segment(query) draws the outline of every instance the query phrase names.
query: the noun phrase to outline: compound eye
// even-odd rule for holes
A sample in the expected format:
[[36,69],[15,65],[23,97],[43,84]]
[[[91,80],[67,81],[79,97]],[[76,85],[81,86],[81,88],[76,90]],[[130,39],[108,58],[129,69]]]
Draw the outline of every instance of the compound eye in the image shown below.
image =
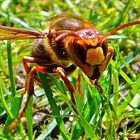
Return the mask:
[[85,63],[86,57],[86,48],[79,44],[76,44],[75,42],[74,47],[75,45],[74,49],[76,57],[83,63]]
[[107,55],[108,47],[108,42],[109,41],[105,40],[102,42],[102,46],[101,46],[103,50],[105,57]]

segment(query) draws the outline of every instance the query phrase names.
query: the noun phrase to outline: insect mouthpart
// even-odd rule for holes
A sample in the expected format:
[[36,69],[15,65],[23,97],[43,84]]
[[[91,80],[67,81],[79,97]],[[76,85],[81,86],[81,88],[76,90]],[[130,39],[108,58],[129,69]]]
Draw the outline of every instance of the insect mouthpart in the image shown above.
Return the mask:
[[79,45],[85,50],[85,63],[89,64],[91,66],[99,65],[102,64],[105,58],[103,49],[101,49],[103,48],[99,46],[98,42],[98,38],[94,38],[94,39],[91,40],[91,39],[78,40],[77,43]]
[[105,59],[104,53],[102,48],[100,47],[96,47],[98,48],[91,48],[87,50],[86,57],[86,63],[90,65],[90,66],[101,65]]

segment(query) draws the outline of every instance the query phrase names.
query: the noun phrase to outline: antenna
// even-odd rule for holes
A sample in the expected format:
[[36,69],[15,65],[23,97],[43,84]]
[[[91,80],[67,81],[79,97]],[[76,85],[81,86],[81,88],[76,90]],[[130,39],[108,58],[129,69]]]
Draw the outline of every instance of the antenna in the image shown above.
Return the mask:
[[131,22],[121,25],[117,27],[111,31],[107,33],[100,38],[100,42],[101,42],[106,38],[109,36],[113,35],[114,34],[118,31],[128,27],[131,26],[138,24],[140,24],[140,21],[134,21],[132,22]]

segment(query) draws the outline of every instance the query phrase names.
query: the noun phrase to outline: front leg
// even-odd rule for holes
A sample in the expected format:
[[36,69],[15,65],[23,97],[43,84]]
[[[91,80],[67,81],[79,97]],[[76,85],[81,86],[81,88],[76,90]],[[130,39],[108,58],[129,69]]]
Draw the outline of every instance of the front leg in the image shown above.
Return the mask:
[[28,105],[30,100],[34,93],[34,82],[36,71],[34,67],[33,67],[30,72],[28,76],[31,78],[28,78],[26,82],[26,86],[25,90],[23,94],[25,94],[26,91],[28,91],[28,93],[27,100],[26,100],[24,108],[22,110],[18,116],[8,127],[9,130],[11,130],[15,129],[16,126],[22,117],[23,117]]
[[61,67],[56,67],[58,68],[54,69],[54,73],[55,72],[59,74],[61,78],[64,82],[69,91],[70,91],[71,95],[72,102],[75,104],[74,92],[74,88],[71,83],[67,77],[67,75],[65,73],[64,69]]
[[27,91],[28,93],[27,99],[24,106],[24,107],[16,119],[8,126],[9,130],[11,130],[15,129],[16,126],[20,120],[24,115],[28,105],[31,98],[34,94],[34,82],[36,78],[36,73],[38,72],[47,73],[51,71],[54,67],[54,65],[50,65],[43,67],[41,66],[31,66],[31,64],[33,65],[33,63],[47,63],[47,60],[46,59],[30,57],[24,57],[23,62],[24,67],[27,74],[27,75],[24,87],[25,87],[23,94],[22,92],[22,97]]

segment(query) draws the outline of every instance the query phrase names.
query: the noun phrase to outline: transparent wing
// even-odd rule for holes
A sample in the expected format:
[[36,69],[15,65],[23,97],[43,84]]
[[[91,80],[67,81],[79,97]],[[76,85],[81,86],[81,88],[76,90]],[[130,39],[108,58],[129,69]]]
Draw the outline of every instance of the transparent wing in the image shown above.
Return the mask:
[[35,31],[31,31],[27,30],[14,28],[5,26],[1,26],[0,24],[0,40],[11,40],[26,39],[33,39],[38,38],[42,38],[46,35],[44,35],[40,32]]

